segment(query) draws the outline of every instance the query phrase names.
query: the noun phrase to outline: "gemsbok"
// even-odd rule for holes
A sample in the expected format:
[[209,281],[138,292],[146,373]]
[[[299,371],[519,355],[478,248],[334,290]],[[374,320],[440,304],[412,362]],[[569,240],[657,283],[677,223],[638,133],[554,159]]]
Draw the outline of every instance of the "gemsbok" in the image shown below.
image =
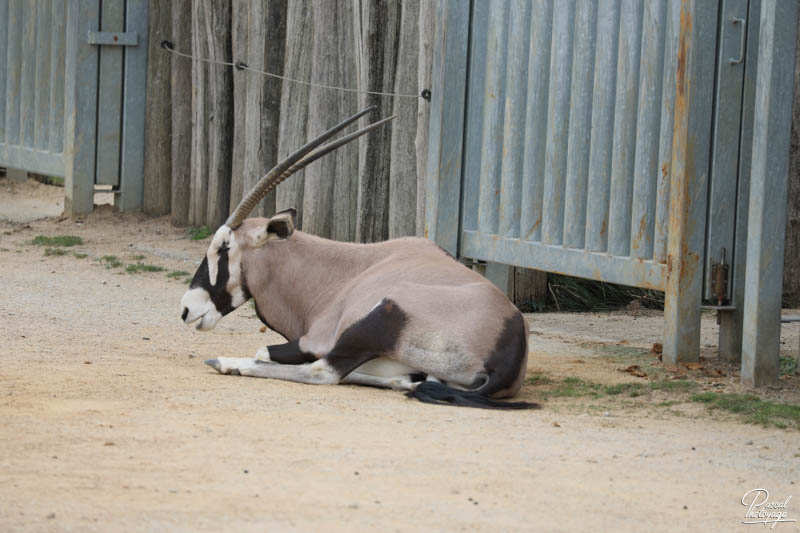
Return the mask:
[[246,218],[253,208],[284,179],[320,157],[393,119],[385,119],[322,146],[326,141],[371,110],[367,109],[336,125],[277,164],[247,194],[223,226],[217,230],[181,304],[183,321],[203,331],[211,330],[220,319],[253,297],[258,318],[289,342],[260,348],[254,358],[219,357],[205,362],[222,374],[270,378],[310,384],[346,383],[405,390],[408,396],[430,403],[506,409],[535,408],[537,403],[498,401],[516,394],[526,377],[528,323],[501,290],[479,274],[460,263],[428,239],[408,237],[372,244],[354,244],[328,240],[296,230],[296,212],[291,208],[268,218]]

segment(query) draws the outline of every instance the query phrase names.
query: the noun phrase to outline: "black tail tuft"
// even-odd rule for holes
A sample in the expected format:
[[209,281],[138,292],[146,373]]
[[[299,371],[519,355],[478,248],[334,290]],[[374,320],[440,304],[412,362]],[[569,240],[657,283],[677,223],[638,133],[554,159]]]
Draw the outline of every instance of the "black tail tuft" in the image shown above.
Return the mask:
[[434,381],[426,381],[421,383],[413,390],[406,393],[409,398],[415,398],[422,402],[440,405],[449,405],[489,409],[535,409],[540,408],[539,404],[527,402],[510,402],[494,400],[474,391],[462,391]]

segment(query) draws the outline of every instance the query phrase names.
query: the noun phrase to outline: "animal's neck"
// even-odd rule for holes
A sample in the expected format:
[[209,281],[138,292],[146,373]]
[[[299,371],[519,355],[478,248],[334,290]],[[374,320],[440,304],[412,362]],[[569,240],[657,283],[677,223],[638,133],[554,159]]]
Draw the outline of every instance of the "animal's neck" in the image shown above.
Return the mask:
[[316,310],[323,308],[340,293],[346,280],[367,268],[379,258],[380,250],[372,246],[331,241],[297,231],[288,239],[270,242],[246,258],[244,266],[248,288],[255,300],[260,315],[271,327],[292,341],[306,333],[308,325],[312,323]]

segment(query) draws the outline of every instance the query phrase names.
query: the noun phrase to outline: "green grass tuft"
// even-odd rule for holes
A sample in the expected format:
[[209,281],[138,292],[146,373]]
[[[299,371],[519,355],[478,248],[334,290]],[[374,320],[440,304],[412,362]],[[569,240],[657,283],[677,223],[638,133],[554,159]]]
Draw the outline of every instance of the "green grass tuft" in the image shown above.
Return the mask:
[[785,357],[781,356],[779,362],[780,376],[790,376],[795,374],[798,370],[798,360],[792,357]]
[[624,393],[629,393],[630,396],[640,396],[645,385],[638,383],[623,383],[604,387],[604,393],[608,395],[618,395]]
[[59,248],[47,248],[44,252],[45,257],[46,256],[62,256],[67,254],[68,253],[64,250]]
[[31,244],[40,246],[57,247],[69,247],[77,245],[83,245],[82,237],[66,235],[51,237],[40,235],[31,240]]
[[192,228],[189,231],[189,235],[190,239],[195,240],[202,240],[210,236],[213,232],[206,226],[202,226],[198,227]]
[[691,400],[700,403],[705,403],[711,409],[718,409],[739,415],[745,422],[765,426],[773,426],[781,428],[793,427],[800,430],[800,405],[783,404],[763,400],[752,394],[737,394],[705,392],[692,395]]
[[110,269],[111,268],[120,268],[123,264],[116,256],[112,255],[106,255],[101,257],[99,261],[105,263],[106,268]]
[[558,385],[554,389],[547,392],[547,397],[583,397],[587,396],[597,398],[602,395],[602,388],[600,385],[585,381],[579,378],[570,377],[565,379]]
[[132,256],[132,259],[136,261],[141,261],[145,259],[146,257],[145,255],[140,254]]
[[74,257],[78,259],[84,259],[88,257],[88,254],[75,252],[74,254],[73,252]]
[[147,264],[139,263],[127,265],[125,271],[132,274],[136,273],[145,272],[161,272],[165,270],[163,267]]
[[174,278],[172,279],[188,276],[190,276],[190,273],[185,271],[173,271],[165,275],[169,278]]
[[542,374],[534,374],[527,379],[528,383],[535,386],[538,385],[544,385],[551,384],[553,380]]

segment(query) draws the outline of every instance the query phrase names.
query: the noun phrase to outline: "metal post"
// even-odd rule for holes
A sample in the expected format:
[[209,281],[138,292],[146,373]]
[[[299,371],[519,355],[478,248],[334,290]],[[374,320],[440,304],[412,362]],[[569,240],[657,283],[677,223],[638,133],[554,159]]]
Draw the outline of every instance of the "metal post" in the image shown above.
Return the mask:
[[64,144],[65,182],[65,214],[71,216],[87,214],[92,211],[94,197],[97,94],[98,53],[96,47],[88,43],[88,32],[99,30],[99,0],[78,0],[68,3],[65,75],[65,121]]
[[681,5],[676,80],[676,92],[674,113],[673,148],[671,161],[669,223],[667,249],[667,275],[665,297],[664,361],[673,364],[682,361],[696,361],[699,357],[700,321],[706,204],[709,165],[710,135],[715,49],[707,45],[716,39],[717,4],[704,0],[688,0]]
[[742,329],[744,312],[745,274],[748,214],[753,130],[753,107],[755,102],[756,80],[758,57],[758,46],[759,18],[761,7],[761,0],[749,0],[747,20],[753,22],[748,25],[741,117],[741,130],[738,167],[738,192],[736,200],[735,241],[731,258],[731,300],[734,310],[719,311],[719,353],[722,358],[731,363],[741,362],[742,346]]
[[144,129],[147,82],[148,24],[148,0],[129,0],[126,4],[126,32],[138,34],[138,46],[125,46],[124,95],[122,109],[122,134],[120,180],[120,194],[115,197],[115,205],[122,210],[141,207],[143,200],[144,150]]
[[778,377],[781,320],[780,322],[787,183],[797,21],[797,3],[783,0],[762,0],[760,19],[758,66],[753,129],[752,163],[751,172],[742,349],[742,383],[753,386],[761,386],[775,381]]
[[447,0],[436,4],[436,26],[433,57],[428,165],[426,191],[426,215],[424,235],[455,256],[458,252],[459,222],[461,199],[461,176],[464,127],[468,36],[470,3],[459,0]]

